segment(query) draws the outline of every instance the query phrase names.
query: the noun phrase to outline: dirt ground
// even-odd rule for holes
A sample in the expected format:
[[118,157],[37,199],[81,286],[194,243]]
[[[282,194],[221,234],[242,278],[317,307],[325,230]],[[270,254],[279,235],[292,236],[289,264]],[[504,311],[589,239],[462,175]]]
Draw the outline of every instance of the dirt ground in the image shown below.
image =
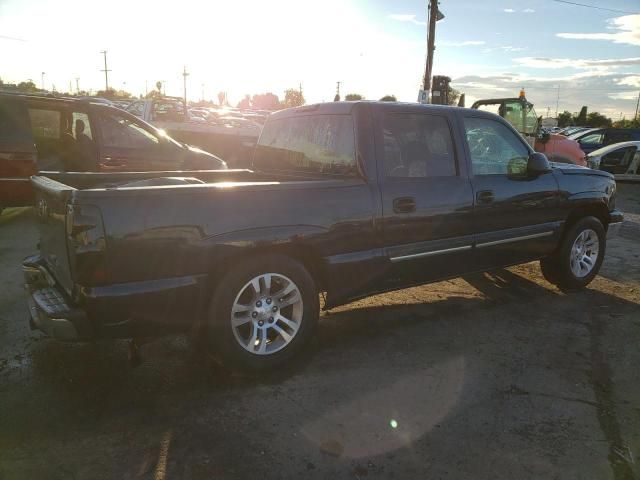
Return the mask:
[[640,185],[621,184],[619,206],[627,215],[620,237],[610,241],[601,275],[584,292],[565,295],[543,280],[537,263],[373,297],[323,314],[316,342],[290,369],[252,379],[230,377],[199,360],[183,337],[170,337],[142,347],[143,365],[133,369],[128,365],[125,341],[62,345],[29,330],[19,260],[36,250],[34,215],[30,209],[8,210],[0,219],[0,479],[251,479],[255,478],[390,479],[639,479],[640,471]]

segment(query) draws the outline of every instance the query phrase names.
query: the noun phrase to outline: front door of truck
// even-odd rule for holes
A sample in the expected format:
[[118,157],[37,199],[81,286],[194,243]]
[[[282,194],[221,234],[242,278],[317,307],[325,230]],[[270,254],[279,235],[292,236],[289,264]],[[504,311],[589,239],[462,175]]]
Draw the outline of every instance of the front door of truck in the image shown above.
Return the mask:
[[479,268],[483,269],[516,263],[540,257],[552,251],[557,242],[562,220],[562,213],[559,208],[559,195],[557,181],[551,172],[536,176],[527,175],[527,161],[530,151],[522,139],[510,127],[500,120],[480,116],[464,115],[463,122],[471,168],[471,178],[474,194],[474,208],[473,221],[475,232],[476,262]]
[[390,282],[396,284],[416,284],[461,273],[471,268],[473,236],[472,214],[473,200],[471,185],[467,175],[461,144],[453,133],[454,118],[449,112],[435,113],[426,113],[418,107],[415,112],[407,112],[405,108],[403,113],[388,112],[378,120],[376,152],[381,152],[379,163],[379,179],[383,204],[382,226],[386,255],[391,265]]

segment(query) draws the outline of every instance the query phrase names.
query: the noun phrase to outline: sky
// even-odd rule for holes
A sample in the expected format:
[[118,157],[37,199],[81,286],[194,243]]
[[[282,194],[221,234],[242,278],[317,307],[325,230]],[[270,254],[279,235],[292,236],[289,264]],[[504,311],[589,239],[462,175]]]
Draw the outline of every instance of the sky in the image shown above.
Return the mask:
[[[187,95],[193,100],[216,98],[217,92],[227,90],[230,101],[235,104],[246,94],[272,92],[282,98],[285,89],[302,87],[307,103],[332,100],[339,80],[342,94],[359,93],[372,100],[391,93],[402,101],[416,101],[425,65],[427,0],[269,0],[225,0],[165,2],[141,0],[47,0],[0,0],[0,77],[6,82],[32,79],[39,87],[44,73],[45,88],[67,91],[78,82],[81,89],[104,89],[103,50],[108,50],[109,86],[138,94],[153,89],[157,80],[164,81],[167,95],[183,95],[183,67],[187,67]],[[577,112],[583,105],[617,119],[633,117],[640,88],[640,4],[639,0],[578,1],[618,11],[599,10],[548,0],[511,1],[507,0],[440,0],[440,9],[446,17],[437,23],[433,74],[452,77],[452,86],[466,94],[468,107],[474,99],[516,96],[522,86],[539,114],[554,116],[556,109]]]

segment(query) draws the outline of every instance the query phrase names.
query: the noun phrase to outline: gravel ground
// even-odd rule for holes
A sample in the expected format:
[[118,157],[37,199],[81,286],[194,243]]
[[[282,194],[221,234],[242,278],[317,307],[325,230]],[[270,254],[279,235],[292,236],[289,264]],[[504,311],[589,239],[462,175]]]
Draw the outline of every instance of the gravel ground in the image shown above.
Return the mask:
[[621,184],[619,206],[627,215],[620,237],[610,241],[601,274],[585,292],[565,295],[543,280],[536,263],[372,297],[323,314],[316,342],[290,368],[257,378],[230,377],[195,356],[184,337],[168,337],[142,347],[143,364],[133,369],[127,364],[127,342],[104,341],[93,344],[60,344],[29,330],[19,267],[21,258],[36,250],[35,214],[30,209],[8,209],[0,218],[0,479],[151,479],[340,478],[519,479],[640,479],[640,196],[640,185]]

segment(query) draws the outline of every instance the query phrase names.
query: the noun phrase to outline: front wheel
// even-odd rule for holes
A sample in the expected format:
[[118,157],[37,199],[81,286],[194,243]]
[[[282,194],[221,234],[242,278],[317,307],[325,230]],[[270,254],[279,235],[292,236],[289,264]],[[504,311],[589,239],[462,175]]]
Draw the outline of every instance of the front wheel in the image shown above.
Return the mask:
[[213,296],[208,317],[208,340],[212,355],[217,357],[226,365],[232,368],[255,370],[266,370],[283,364],[294,356],[313,334],[318,321],[319,313],[318,295],[312,278],[301,264],[286,256],[274,254],[253,257],[231,267],[220,280]]
[[566,233],[557,252],[553,255],[540,261],[543,274],[548,281],[557,285],[561,290],[568,291],[584,288],[593,280],[599,271],[605,254],[606,238],[605,228],[597,218],[589,216],[581,219],[571,226]]

